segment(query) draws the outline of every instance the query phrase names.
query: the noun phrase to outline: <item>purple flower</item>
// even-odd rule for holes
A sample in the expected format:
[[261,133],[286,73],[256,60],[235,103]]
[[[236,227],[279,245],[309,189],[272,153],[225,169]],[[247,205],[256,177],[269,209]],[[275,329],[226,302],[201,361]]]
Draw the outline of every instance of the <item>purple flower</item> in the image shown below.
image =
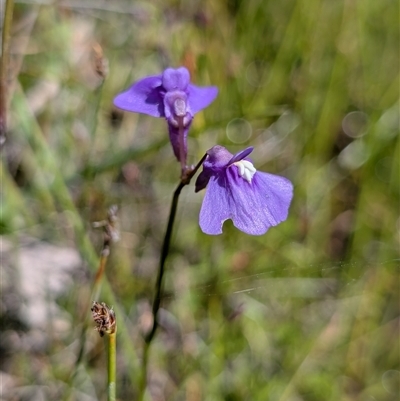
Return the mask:
[[127,111],[142,113],[155,117],[165,117],[168,123],[170,140],[173,148],[174,154],[181,163],[186,163],[187,147],[187,136],[189,128],[195,113],[205,108],[216,98],[218,91],[217,87],[203,87],[201,88],[191,84],[189,71],[184,67],[177,68],[179,69],[168,68],[160,75],[146,77],[133,84],[130,88],[116,96],[114,100],[115,106]]
[[196,183],[196,192],[208,186],[201,208],[199,221],[202,231],[207,234],[214,235],[221,234],[224,221],[231,218],[234,225],[240,230],[248,234],[255,235],[264,234],[270,227],[278,225],[288,217],[288,211],[293,195],[293,185],[288,179],[279,176],[257,171],[247,157],[254,149],[250,147],[234,155],[221,146],[217,145],[207,151],[207,157],[203,164],[203,170],[198,177]]

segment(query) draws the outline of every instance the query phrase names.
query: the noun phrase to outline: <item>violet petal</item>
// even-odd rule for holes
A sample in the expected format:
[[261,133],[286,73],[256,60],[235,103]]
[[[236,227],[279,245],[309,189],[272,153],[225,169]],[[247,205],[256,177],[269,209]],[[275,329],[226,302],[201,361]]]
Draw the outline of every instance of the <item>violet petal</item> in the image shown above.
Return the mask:
[[225,184],[226,175],[212,176],[208,184],[206,193],[204,197],[200,212],[199,223],[201,230],[205,233],[211,235],[217,235],[222,233],[222,228],[224,221],[230,218],[230,203],[228,198],[229,194],[225,187],[226,183]]
[[232,219],[234,226],[246,233],[252,235],[263,235],[270,227],[275,226],[286,219],[288,215],[288,211],[293,194],[293,188],[291,182],[286,178],[258,171],[250,184],[236,172],[237,166],[231,166],[226,172],[212,177],[207,186],[207,190],[201,208],[199,222],[201,228],[204,233],[211,235],[221,234],[224,221]]
[[166,91],[178,90],[185,91],[190,81],[190,75],[188,70],[184,66],[176,69],[168,68],[163,72],[162,77],[162,84]]
[[125,91],[117,95],[114,99],[114,105],[126,111],[142,113],[155,117],[165,117],[163,99],[160,93],[163,89],[162,88],[161,74],[157,76],[153,76],[147,77],[138,81]]
[[205,108],[213,102],[216,97],[218,93],[218,88],[213,86],[207,87],[198,87],[189,83],[188,88],[188,102],[190,106],[192,114],[194,114],[201,110]]
[[257,172],[250,183],[242,179],[235,170],[235,166],[232,166],[226,170],[230,187],[227,191],[231,196],[229,200],[231,217],[235,226],[242,231],[248,234],[255,235],[263,235],[270,227],[275,226],[286,219],[288,215],[288,211],[293,194],[293,187],[290,181],[283,177],[262,172]]
[[228,165],[230,165],[238,161],[242,160],[250,154],[254,149],[253,147],[249,147],[235,154],[228,163]]

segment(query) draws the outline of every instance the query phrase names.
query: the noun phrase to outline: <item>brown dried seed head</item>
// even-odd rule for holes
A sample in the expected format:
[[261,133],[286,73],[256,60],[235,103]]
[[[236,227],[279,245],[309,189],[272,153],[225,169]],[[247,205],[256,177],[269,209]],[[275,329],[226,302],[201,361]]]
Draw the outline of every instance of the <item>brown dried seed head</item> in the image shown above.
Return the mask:
[[104,302],[100,303],[94,301],[91,308],[92,314],[93,319],[96,324],[96,329],[99,333],[101,337],[105,334],[113,334],[116,330],[116,318],[114,310],[106,305]]

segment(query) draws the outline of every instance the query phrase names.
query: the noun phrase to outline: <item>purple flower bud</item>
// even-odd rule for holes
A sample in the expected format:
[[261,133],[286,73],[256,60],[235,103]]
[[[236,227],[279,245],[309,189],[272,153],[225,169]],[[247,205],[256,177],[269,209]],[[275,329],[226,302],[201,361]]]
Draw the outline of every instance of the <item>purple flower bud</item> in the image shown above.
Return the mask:
[[187,135],[193,118],[196,113],[206,107],[216,98],[218,91],[217,87],[198,87],[190,83],[190,75],[188,70],[184,66],[177,69],[168,68],[160,75],[147,77],[140,80],[133,84],[130,88],[116,96],[114,100],[115,106],[127,111],[142,113],[155,117],[165,117],[168,123],[170,140],[176,157],[182,164],[186,163],[187,149]]
[[288,179],[279,176],[257,171],[250,160],[246,157],[253,151],[252,146],[234,155],[221,146],[217,145],[207,151],[207,157],[203,164],[203,170],[198,177],[196,183],[196,192],[208,186],[200,212],[199,223],[202,230],[205,234],[216,235],[221,234],[224,221],[231,219],[236,228],[248,234],[255,235],[262,235],[271,227],[277,225],[287,219],[288,211],[293,195],[293,185]]

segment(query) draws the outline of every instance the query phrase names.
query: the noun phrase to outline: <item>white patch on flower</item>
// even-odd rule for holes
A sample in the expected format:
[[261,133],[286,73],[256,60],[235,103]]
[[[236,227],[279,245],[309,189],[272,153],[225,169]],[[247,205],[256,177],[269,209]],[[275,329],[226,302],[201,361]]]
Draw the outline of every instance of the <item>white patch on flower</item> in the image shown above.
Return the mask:
[[240,176],[250,183],[253,177],[257,170],[255,168],[251,162],[246,160],[242,160],[234,163],[232,163],[238,167],[238,171]]
[[174,111],[176,115],[177,116],[182,117],[186,115],[186,103],[184,99],[178,98],[174,101],[173,105],[174,107]]

